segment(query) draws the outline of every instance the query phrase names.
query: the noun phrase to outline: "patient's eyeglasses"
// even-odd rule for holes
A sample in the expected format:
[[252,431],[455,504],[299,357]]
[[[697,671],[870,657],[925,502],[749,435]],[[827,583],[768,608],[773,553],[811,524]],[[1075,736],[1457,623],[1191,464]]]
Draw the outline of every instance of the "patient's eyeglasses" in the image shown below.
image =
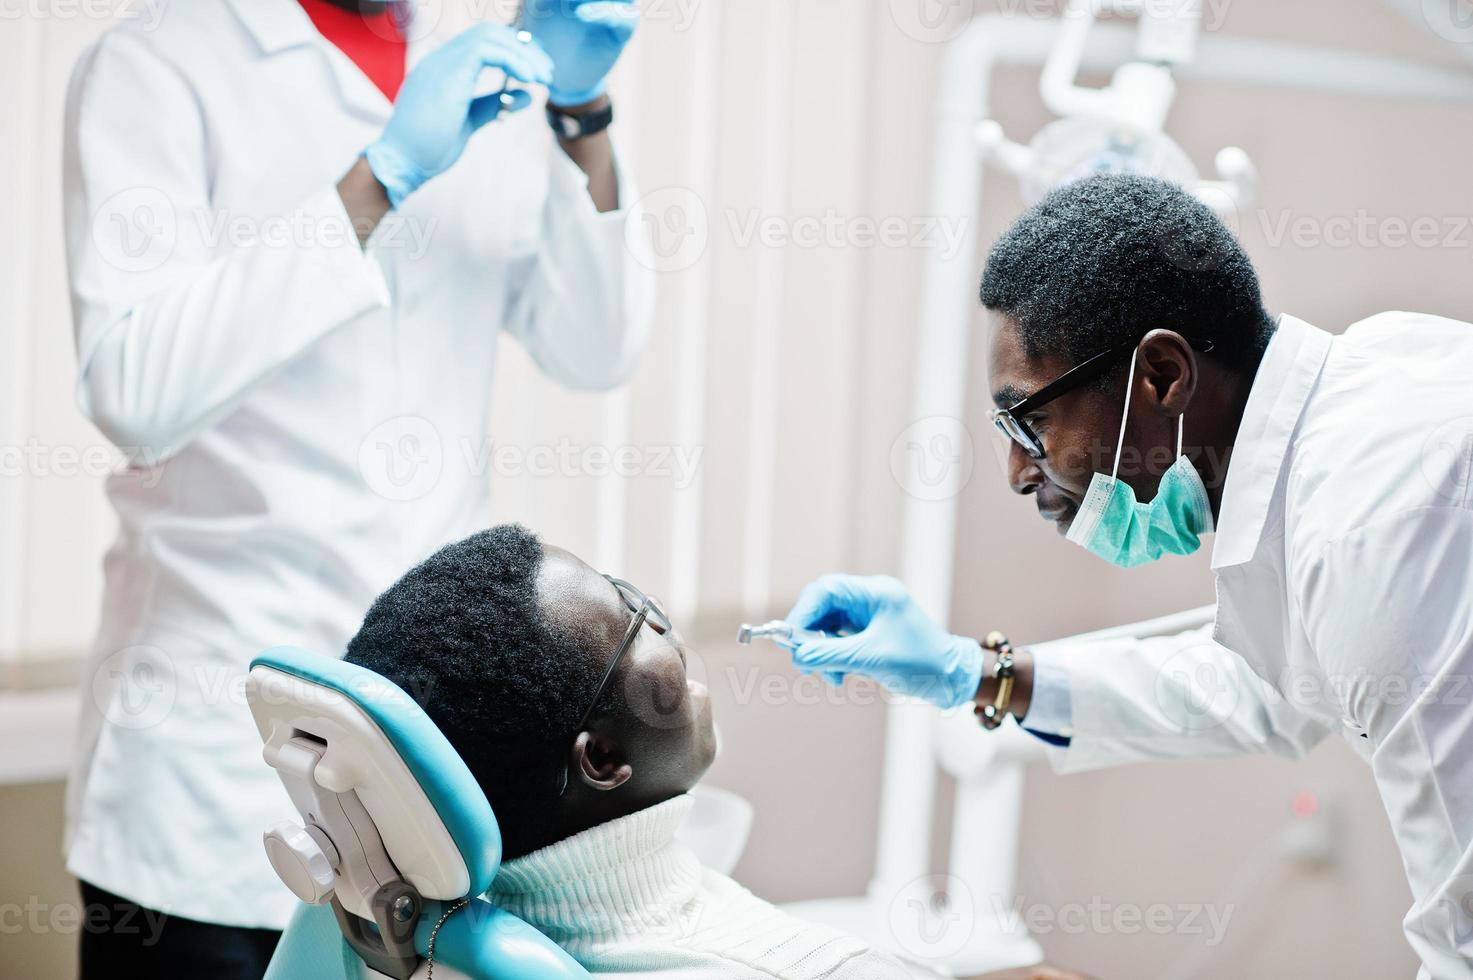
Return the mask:
[[[573,730],[573,738],[583,731],[598,705],[617,668],[643,625],[647,623],[657,634],[666,635],[673,631],[669,618],[659,603],[627,581],[605,574],[605,578],[615,587],[626,606],[634,615],[621,641],[615,650],[587,708]],[[565,796],[569,783],[569,762],[565,757],[558,795]]]

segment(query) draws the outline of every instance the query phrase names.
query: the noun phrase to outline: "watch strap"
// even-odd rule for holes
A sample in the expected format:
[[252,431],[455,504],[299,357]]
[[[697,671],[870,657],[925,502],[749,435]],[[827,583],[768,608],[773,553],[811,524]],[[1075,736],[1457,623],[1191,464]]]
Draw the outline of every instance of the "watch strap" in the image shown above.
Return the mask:
[[576,113],[557,108],[549,104],[546,110],[547,121],[561,139],[574,140],[593,135],[608,128],[613,120],[613,107],[610,101],[600,107]]

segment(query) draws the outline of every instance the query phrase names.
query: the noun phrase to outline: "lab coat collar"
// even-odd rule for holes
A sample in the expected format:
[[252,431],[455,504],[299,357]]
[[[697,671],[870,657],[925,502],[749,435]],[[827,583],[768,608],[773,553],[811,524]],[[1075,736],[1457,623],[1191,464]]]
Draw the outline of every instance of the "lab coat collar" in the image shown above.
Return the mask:
[[1332,335],[1288,314],[1282,315],[1254,379],[1232,453],[1218,518],[1211,566],[1215,570],[1251,561],[1261,539],[1288,446],[1330,348]]
[[[315,26],[296,0],[227,0],[237,17],[266,55],[300,46],[315,44],[323,41]],[[411,67],[424,47],[419,40],[439,41],[446,37],[437,10],[424,11],[422,2],[410,0],[409,12],[411,20],[405,34],[410,38],[408,60]]]
[[316,42],[318,34],[306,13],[295,0],[227,0],[236,15],[264,53],[269,55],[291,48]]
[[[374,84],[349,58],[321,35],[297,0],[227,0],[235,13],[265,55],[305,46],[317,47],[326,59],[336,81],[342,103],[347,108],[377,123],[386,121],[393,107]],[[426,21],[417,3],[410,8],[413,19],[407,29],[410,40],[406,67],[412,67],[424,52],[426,46],[416,40],[422,35],[438,38],[437,20]]]

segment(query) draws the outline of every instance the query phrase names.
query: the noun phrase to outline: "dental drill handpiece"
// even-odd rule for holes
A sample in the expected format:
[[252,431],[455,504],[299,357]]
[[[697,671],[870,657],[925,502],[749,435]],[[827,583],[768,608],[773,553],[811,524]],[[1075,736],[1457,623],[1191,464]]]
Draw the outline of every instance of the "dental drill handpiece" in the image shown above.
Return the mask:
[[[740,624],[736,641],[740,644],[749,646],[754,638],[765,638],[782,648],[794,653],[801,644],[811,640],[829,638],[834,634],[798,627],[784,620],[772,620],[760,625]],[[845,674],[840,670],[827,670],[822,672],[827,681],[836,686],[843,685]]]
[[755,638],[764,638],[788,650],[794,650],[803,643],[811,640],[825,638],[828,634],[818,631],[797,627],[783,620],[773,620],[760,625],[741,624],[738,631],[737,642],[743,645],[750,645]]

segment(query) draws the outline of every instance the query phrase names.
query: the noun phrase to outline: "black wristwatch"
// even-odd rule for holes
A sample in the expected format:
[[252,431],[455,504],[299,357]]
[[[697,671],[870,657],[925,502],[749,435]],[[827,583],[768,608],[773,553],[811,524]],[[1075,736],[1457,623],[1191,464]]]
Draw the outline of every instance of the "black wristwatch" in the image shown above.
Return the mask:
[[613,122],[613,108],[611,102],[606,102],[603,106],[578,113],[566,111],[547,104],[546,113],[549,124],[562,139],[574,140],[593,135],[606,129]]

